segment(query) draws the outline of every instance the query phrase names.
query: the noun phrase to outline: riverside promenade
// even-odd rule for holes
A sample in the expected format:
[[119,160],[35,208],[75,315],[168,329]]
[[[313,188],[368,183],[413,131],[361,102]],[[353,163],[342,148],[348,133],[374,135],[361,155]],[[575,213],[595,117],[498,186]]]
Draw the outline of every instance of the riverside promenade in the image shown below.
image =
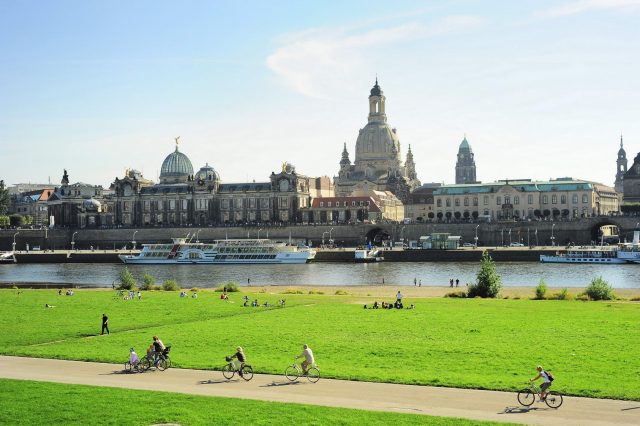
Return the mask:
[[378,411],[420,414],[536,425],[589,426],[610,425],[637,425],[640,418],[640,402],[571,397],[565,397],[563,405],[557,410],[537,402],[529,408],[520,406],[514,392],[504,392],[394,384],[324,379],[315,384],[302,380],[290,383],[284,376],[256,374],[250,382],[234,379],[226,380],[219,371],[181,369],[172,368],[163,372],[151,371],[139,374],[124,373],[122,364],[113,364],[4,356],[0,356],[0,378],[28,380],[171,392],[209,396],[216,396],[350,408]]

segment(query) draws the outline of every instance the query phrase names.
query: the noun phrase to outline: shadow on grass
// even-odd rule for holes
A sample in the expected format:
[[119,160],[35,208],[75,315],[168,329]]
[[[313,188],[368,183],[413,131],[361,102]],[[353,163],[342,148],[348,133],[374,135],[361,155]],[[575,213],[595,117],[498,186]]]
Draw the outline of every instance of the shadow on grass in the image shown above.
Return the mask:
[[304,382],[296,381],[286,381],[279,382],[273,381],[273,382],[263,385],[259,386],[262,387],[277,387],[284,386],[297,385],[304,384]]
[[640,409],[640,406],[636,407],[633,407],[621,409],[621,411],[626,411]]
[[550,410],[549,408],[545,407],[541,408],[535,407],[527,407],[521,406],[515,407],[511,407],[507,406],[502,412],[496,413],[499,414],[520,414],[527,413],[533,411],[545,411]]

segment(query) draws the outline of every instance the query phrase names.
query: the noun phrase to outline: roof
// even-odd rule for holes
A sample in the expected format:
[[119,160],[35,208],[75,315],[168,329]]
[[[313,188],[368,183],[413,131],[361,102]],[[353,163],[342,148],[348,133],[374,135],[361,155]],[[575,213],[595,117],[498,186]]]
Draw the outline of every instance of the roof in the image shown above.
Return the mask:
[[271,182],[261,182],[257,183],[253,182],[254,183],[231,183],[221,184],[218,189],[218,193],[244,192],[267,191],[271,191]]
[[434,195],[457,195],[475,193],[494,193],[498,191],[503,187],[510,186],[521,192],[541,192],[589,190],[594,189],[591,182],[575,180],[549,181],[534,181],[524,180],[522,181],[502,181],[489,183],[444,185],[438,188],[434,191]]

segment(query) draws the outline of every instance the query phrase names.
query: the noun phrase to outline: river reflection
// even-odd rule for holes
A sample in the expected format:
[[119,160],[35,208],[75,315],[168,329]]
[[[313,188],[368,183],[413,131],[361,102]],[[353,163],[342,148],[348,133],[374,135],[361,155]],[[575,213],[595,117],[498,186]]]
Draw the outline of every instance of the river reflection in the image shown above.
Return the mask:
[[[223,282],[235,281],[244,286],[249,278],[252,285],[370,285],[382,284],[383,278],[386,284],[413,286],[414,278],[426,286],[439,286],[448,285],[450,279],[460,279],[460,286],[473,281],[480,265],[475,262],[418,262],[414,263],[398,262],[382,262],[377,264],[317,263],[296,265],[129,265],[130,270],[139,281],[145,272],[152,274],[158,283],[173,278],[183,286],[214,287]],[[593,277],[601,276],[616,288],[640,288],[640,265],[583,265],[543,264],[535,262],[503,262],[495,264],[505,286],[535,286],[542,278],[550,287],[584,287]],[[66,283],[99,287],[110,286],[117,278],[123,264],[5,264],[0,266],[0,282],[45,282]]]

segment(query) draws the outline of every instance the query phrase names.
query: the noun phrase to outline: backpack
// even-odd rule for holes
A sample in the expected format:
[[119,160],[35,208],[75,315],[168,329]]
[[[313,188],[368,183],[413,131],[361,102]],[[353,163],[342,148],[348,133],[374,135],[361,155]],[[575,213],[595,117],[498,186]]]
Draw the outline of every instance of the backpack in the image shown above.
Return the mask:
[[545,371],[545,373],[547,376],[550,382],[553,382],[554,380],[554,378],[551,372]]

